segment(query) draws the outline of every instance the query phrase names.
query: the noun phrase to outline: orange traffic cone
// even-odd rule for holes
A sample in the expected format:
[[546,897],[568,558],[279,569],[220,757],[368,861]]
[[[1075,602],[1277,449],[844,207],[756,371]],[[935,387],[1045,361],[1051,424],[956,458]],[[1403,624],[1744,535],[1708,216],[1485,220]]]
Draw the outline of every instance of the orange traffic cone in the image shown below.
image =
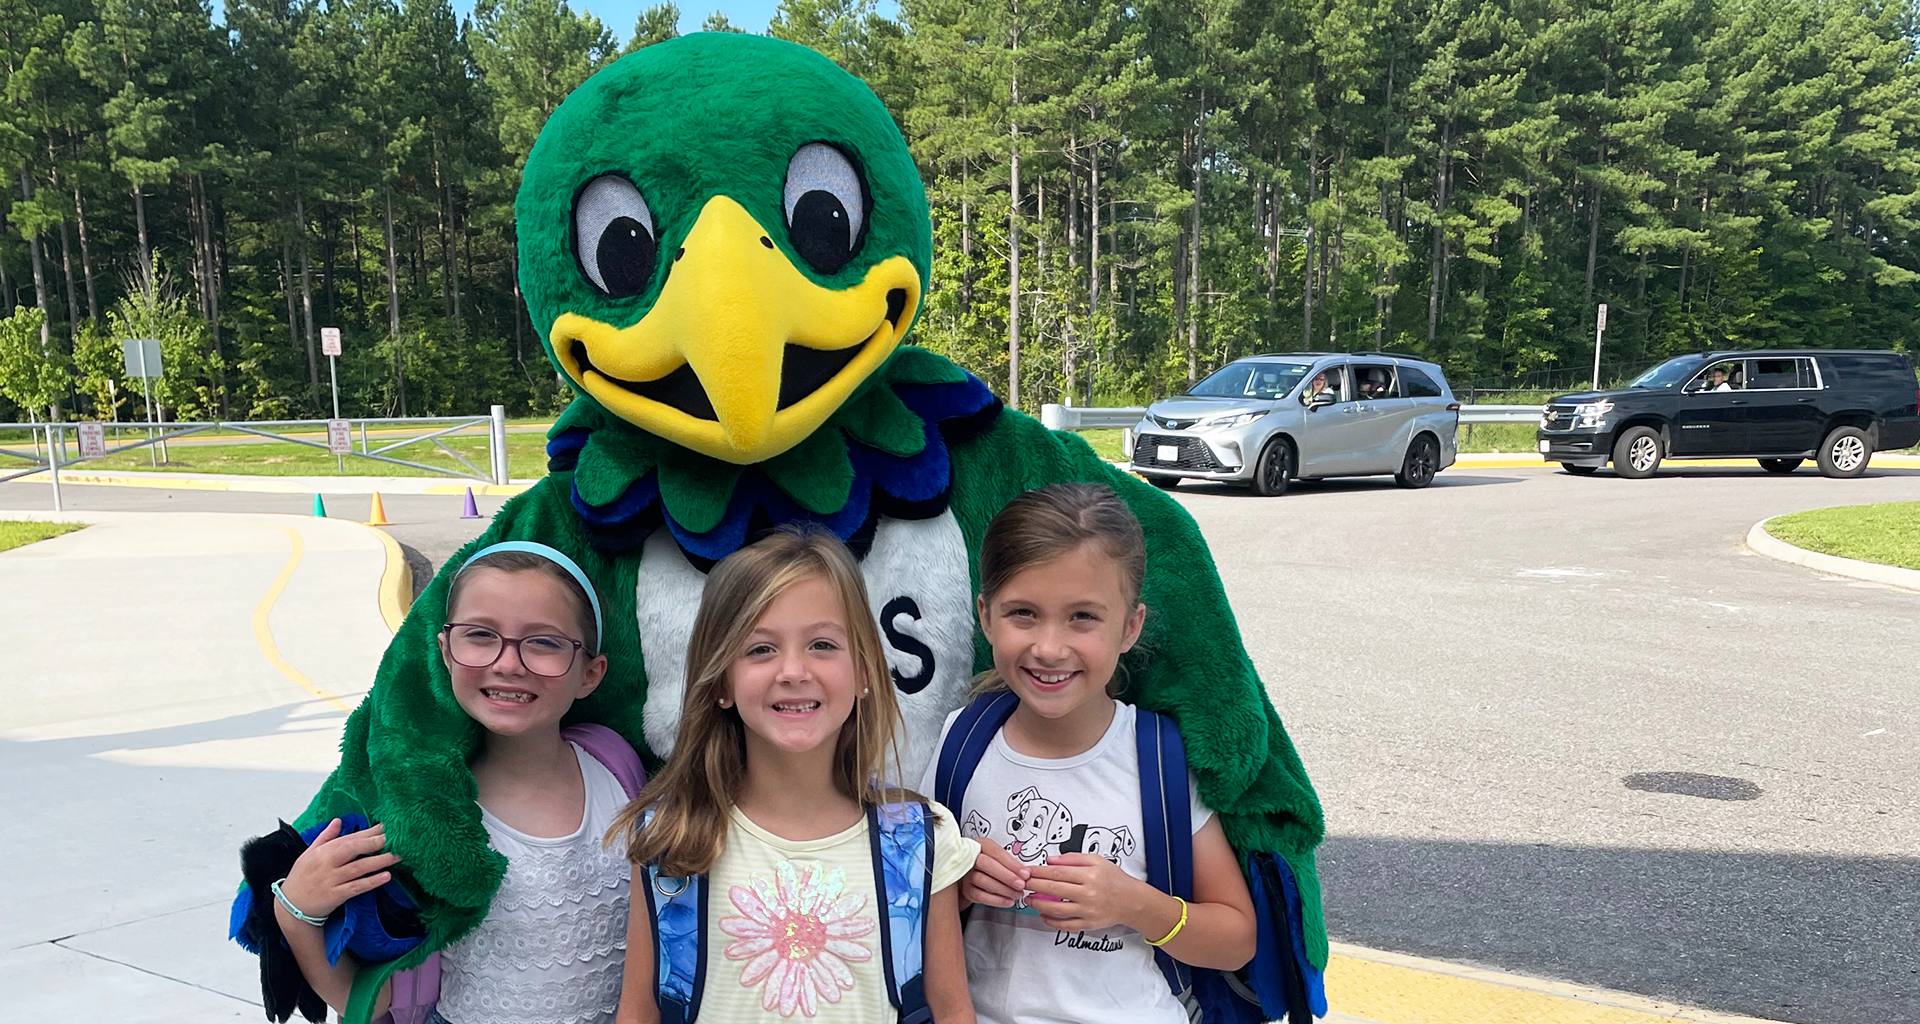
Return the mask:
[[378,491],[372,493],[370,518],[366,525],[371,526],[386,526],[391,525],[386,517],[382,500]]

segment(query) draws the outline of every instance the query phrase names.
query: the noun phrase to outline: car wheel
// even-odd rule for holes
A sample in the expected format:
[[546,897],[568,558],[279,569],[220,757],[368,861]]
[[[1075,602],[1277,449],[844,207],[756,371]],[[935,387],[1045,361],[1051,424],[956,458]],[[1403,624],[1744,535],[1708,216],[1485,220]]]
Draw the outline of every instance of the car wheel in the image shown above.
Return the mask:
[[1857,427],[1841,426],[1832,430],[1822,443],[1817,455],[1819,471],[1825,476],[1839,478],[1855,478],[1865,473],[1873,450],[1868,435]]
[[1177,488],[1182,478],[1170,476],[1146,474],[1144,478],[1158,488],[1171,491]]
[[1275,439],[1267,444],[1260,454],[1251,483],[1253,493],[1262,496],[1277,496],[1285,493],[1293,473],[1293,450],[1285,440]]
[[1414,439],[1405,456],[1401,470],[1394,476],[1397,486],[1412,489],[1422,488],[1431,483],[1438,470],[1439,451],[1437,443],[1430,435],[1422,434]]
[[1568,463],[1561,464],[1563,470],[1572,475],[1589,476],[1597,473],[1599,467],[1590,465],[1584,465]]
[[1640,479],[1655,475],[1662,458],[1659,433],[1649,426],[1637,426],[1624,431],[1615,443],[1612,453],[1612,460],[1615,472],[1623,478]]
[[1759,465],[1767,472],[1777,474],[1791,473],[1805,461],[1801,458],[1772,458],[1758,460]]

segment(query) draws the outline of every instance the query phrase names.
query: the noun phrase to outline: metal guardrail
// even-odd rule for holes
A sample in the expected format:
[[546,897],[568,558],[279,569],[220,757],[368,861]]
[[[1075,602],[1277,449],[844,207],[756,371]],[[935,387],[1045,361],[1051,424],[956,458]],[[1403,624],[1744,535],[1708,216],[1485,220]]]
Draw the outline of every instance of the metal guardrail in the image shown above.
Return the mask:
[[[244,434],[328,451],[339,456],[410,467],[428,473],[503,485],[508,479],[504,406],[494,405],[486,416],[348,419],[350,437],[357,427],[359,446],[335,453],[328,442],[294,435],[294,430],[326,436],[329,420],[171,422],[162,424],[100,422],[101,429],[143,434],[138,441],[104,445],[104,450],[92,455],[70,455],[69,432],[77,434],[80,423],[0,423],[0,431],[29,431],[33,437],[32,451],[0,445],[0,455],[30,463],[30,467],[9,472],[0,469],[0,483],[44,472],[53,488],[53,511],[61,511],[60,470],[92,459],[144,448],[164,450],[165,442],[198,433],[215,432]],[[488,445],[488,466],[485,470],[445,444],[445,438],[484,427]],[[409,460],[388,454],[427,441],[466,470]],[[421,428],[421,432],[393,440],[390,430],[382,431],[386,436],[369,436],[368,428]]]
[[[1101,408],[1047,404],[1042,406],[1041,421],[1047,428],[1061,430],[1124,429],[1136,426],[1147,410],[1142,407]],[[1538,405],[1461,405],[1459,412],[1459,422],[1463,425],[1482,423],[1538,423],[1544,409]]]

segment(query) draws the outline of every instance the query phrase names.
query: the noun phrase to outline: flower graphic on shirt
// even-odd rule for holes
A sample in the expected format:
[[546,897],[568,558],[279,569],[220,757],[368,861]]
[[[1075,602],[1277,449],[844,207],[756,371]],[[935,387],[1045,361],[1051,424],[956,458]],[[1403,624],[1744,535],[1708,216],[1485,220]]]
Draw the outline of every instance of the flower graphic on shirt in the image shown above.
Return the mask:
[[745,961],[739,980],[744,987],[762,986],[762,1005],[765,1010],[778,1009],[782,1016],[815,1016],[821,999],[837,1004],[843,992],[854,988],[854,976],[849,964],[871,960],[873,952],[857,939],[875,932],[877,923],[863,914],[866,897],[846,894],[845,871],[819,865],[797,866],[789,860],[777,863],[772,879],[760,872],[753,875],[748,886],[731,886],[728,896],[740,915],[721,918],[720,929],[735,939],[723,951],[728,960]]

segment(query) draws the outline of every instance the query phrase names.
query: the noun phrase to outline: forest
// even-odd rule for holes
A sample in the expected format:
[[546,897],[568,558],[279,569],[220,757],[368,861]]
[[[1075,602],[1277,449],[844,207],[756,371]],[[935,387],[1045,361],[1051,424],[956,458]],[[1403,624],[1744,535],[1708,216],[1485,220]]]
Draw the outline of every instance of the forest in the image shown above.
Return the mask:
[[[1590,379],[1597,303],[1609,304],[1602,378],[1612,381],[1675,352],[1734,346],[1920,348],[1920,0],[905,0],[886,18],[867,0],[785,0],[767,32],[817,49],[868,83],[894,114],[918,161],[934,211],[934,282],[912,340],[958,360],[1014,403],[1131,404],[1179,390],[1227,360],[1263,350],[1392,350],[1439,361],[1460,388],[1573,388]],[[0,420],[142,418],[139,381],[123,376],[120,338],[159,338],[167,365],[154,394],[170,420],[324,417],[331,406],[320,328],[342,328],[339,387],[344,415],[552,414],[568,401],[518,296],[512,207],[522,163],[545,119],[578,84],[614,59],[674,36],[681,12],[666,2],[617,27],[556,0],[479,0],[464,18],[444,0],[228,0],[218,15],[203,0],[0,0]],[[716,13],[704,29],[737,31]]]

